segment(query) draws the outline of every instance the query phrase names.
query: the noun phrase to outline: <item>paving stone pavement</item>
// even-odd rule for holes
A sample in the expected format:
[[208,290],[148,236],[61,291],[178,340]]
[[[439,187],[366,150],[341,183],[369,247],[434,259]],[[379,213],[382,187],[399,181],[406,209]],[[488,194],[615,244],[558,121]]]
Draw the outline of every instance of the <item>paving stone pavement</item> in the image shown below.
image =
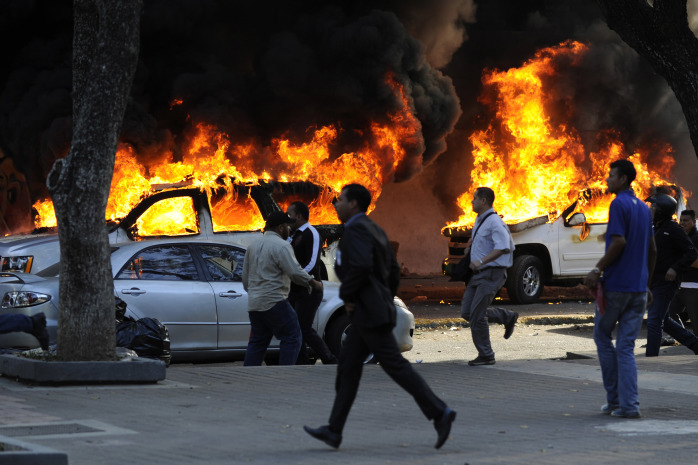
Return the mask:
[[597,360],[507,360],[488,367],[468,367],[465,362],[422,363],[414,366],[438,394],[459,413],[448,441],[440,451],[433,448],[436,436],[433,426],[425,419],[411,398],[394,384],[377,365],[366,365],[359,394],[346,426],[342,446],[335,451],[302,431],[303,424],[317,426],[326,423],[334,393],[335,366],[241,367],[229,363],[169,366],[166,380],[155,385],[119,386],[30,387],[0,377],[0,434],[68,453],[70,465],[105,464],[416,464],[635,464],[695,464],[698,435],[698,359],[678,346],[653,359],[638,357],[642,420],[614,419],[599,413],[604,397]]

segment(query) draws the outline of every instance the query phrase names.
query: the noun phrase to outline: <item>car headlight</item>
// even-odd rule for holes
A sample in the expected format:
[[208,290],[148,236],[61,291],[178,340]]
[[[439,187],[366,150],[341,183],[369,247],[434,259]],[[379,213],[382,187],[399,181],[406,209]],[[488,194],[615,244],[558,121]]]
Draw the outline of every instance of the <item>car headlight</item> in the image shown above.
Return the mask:
[[46,294],[28,291],[13,291],[5,294],[0,307],[5,308],[13,308],[35,306],[47,302],[51,300],[51,296]]
[[20,272],[29,273],[31,269],[33,260],[33,256],[19,256],[15,257],[3,257],[0,267],[0,271],[15,272]]

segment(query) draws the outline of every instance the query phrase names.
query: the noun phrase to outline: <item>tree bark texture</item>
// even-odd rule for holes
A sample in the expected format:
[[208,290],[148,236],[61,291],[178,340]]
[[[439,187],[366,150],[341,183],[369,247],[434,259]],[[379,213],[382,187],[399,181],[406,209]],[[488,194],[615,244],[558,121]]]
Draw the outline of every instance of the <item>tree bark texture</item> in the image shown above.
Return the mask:
[[142,0],[74,0],[73,73],[73,130],[71,148],[66,158],[57,160],[48,176],[47,185],[53,201],[57,219],[61,254],[57,351],[60,360],[113,360],[115,351],[115,306],[110,256],[105,217],[119,134],[138,59]]
[[647,60],[658,74],[664,77],[674,92],[681,106],[687,122],[694,149],[698,157],[698,40],[689,27],[687,15],[687,0],[654,0],[652,4],[645,0],[597,0],[609,27],[620,35],[620,37],[640,55]]

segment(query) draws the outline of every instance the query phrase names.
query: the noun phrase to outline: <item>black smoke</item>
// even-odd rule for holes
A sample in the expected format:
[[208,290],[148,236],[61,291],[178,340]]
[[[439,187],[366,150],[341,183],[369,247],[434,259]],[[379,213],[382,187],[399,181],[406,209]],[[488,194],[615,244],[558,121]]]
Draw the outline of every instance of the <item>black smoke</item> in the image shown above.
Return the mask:
[[[445,140],[460,115],[459,101],[450,79],[429,63],[430,57],[442,65],[464,40],[463,22],[473,5],[471,0],[354,2],[310,1],[236,2],[219,0],[145,0],[139,63],[120,139],[135,146],[142,162],[169,149],[177,159],[182,142],[192,133],[194,124],[204,121],[218,127],[236,141],[268,145],[272,138],[282,136],[306,142],[308,128],[333,124],[341,128],[340,136],[332,148],[334,157],[357,149],[365,142],[371,122],[388,123],[388,115],[402,106],[386,79],[388,72],[409,94],[412,110],[422,125],[421,139],[408,147],[409,153],[394,175],[396,181],[408,179],[447,149]],[[40,196],[46,176],[54,160],[67,154],[71,135],[71,77],[72,3],[65,0],[8,0],[0,8],[0,36],[4,65],[0,78],[0,146],[30,178],[33,192]],[[429,39],[426,46],[409,33],[406,23]],[[173,99],[181,99],[183,104],[172,106]]]

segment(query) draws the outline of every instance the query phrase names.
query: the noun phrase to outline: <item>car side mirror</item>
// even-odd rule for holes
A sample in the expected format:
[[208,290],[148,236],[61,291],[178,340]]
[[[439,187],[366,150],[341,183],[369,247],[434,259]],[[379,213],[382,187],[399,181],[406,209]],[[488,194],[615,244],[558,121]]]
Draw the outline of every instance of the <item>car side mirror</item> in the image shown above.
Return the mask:
[[582,213],[574,213],[567,223],[570,226],[577,226],[586,223],[586,218],[584,214]]

